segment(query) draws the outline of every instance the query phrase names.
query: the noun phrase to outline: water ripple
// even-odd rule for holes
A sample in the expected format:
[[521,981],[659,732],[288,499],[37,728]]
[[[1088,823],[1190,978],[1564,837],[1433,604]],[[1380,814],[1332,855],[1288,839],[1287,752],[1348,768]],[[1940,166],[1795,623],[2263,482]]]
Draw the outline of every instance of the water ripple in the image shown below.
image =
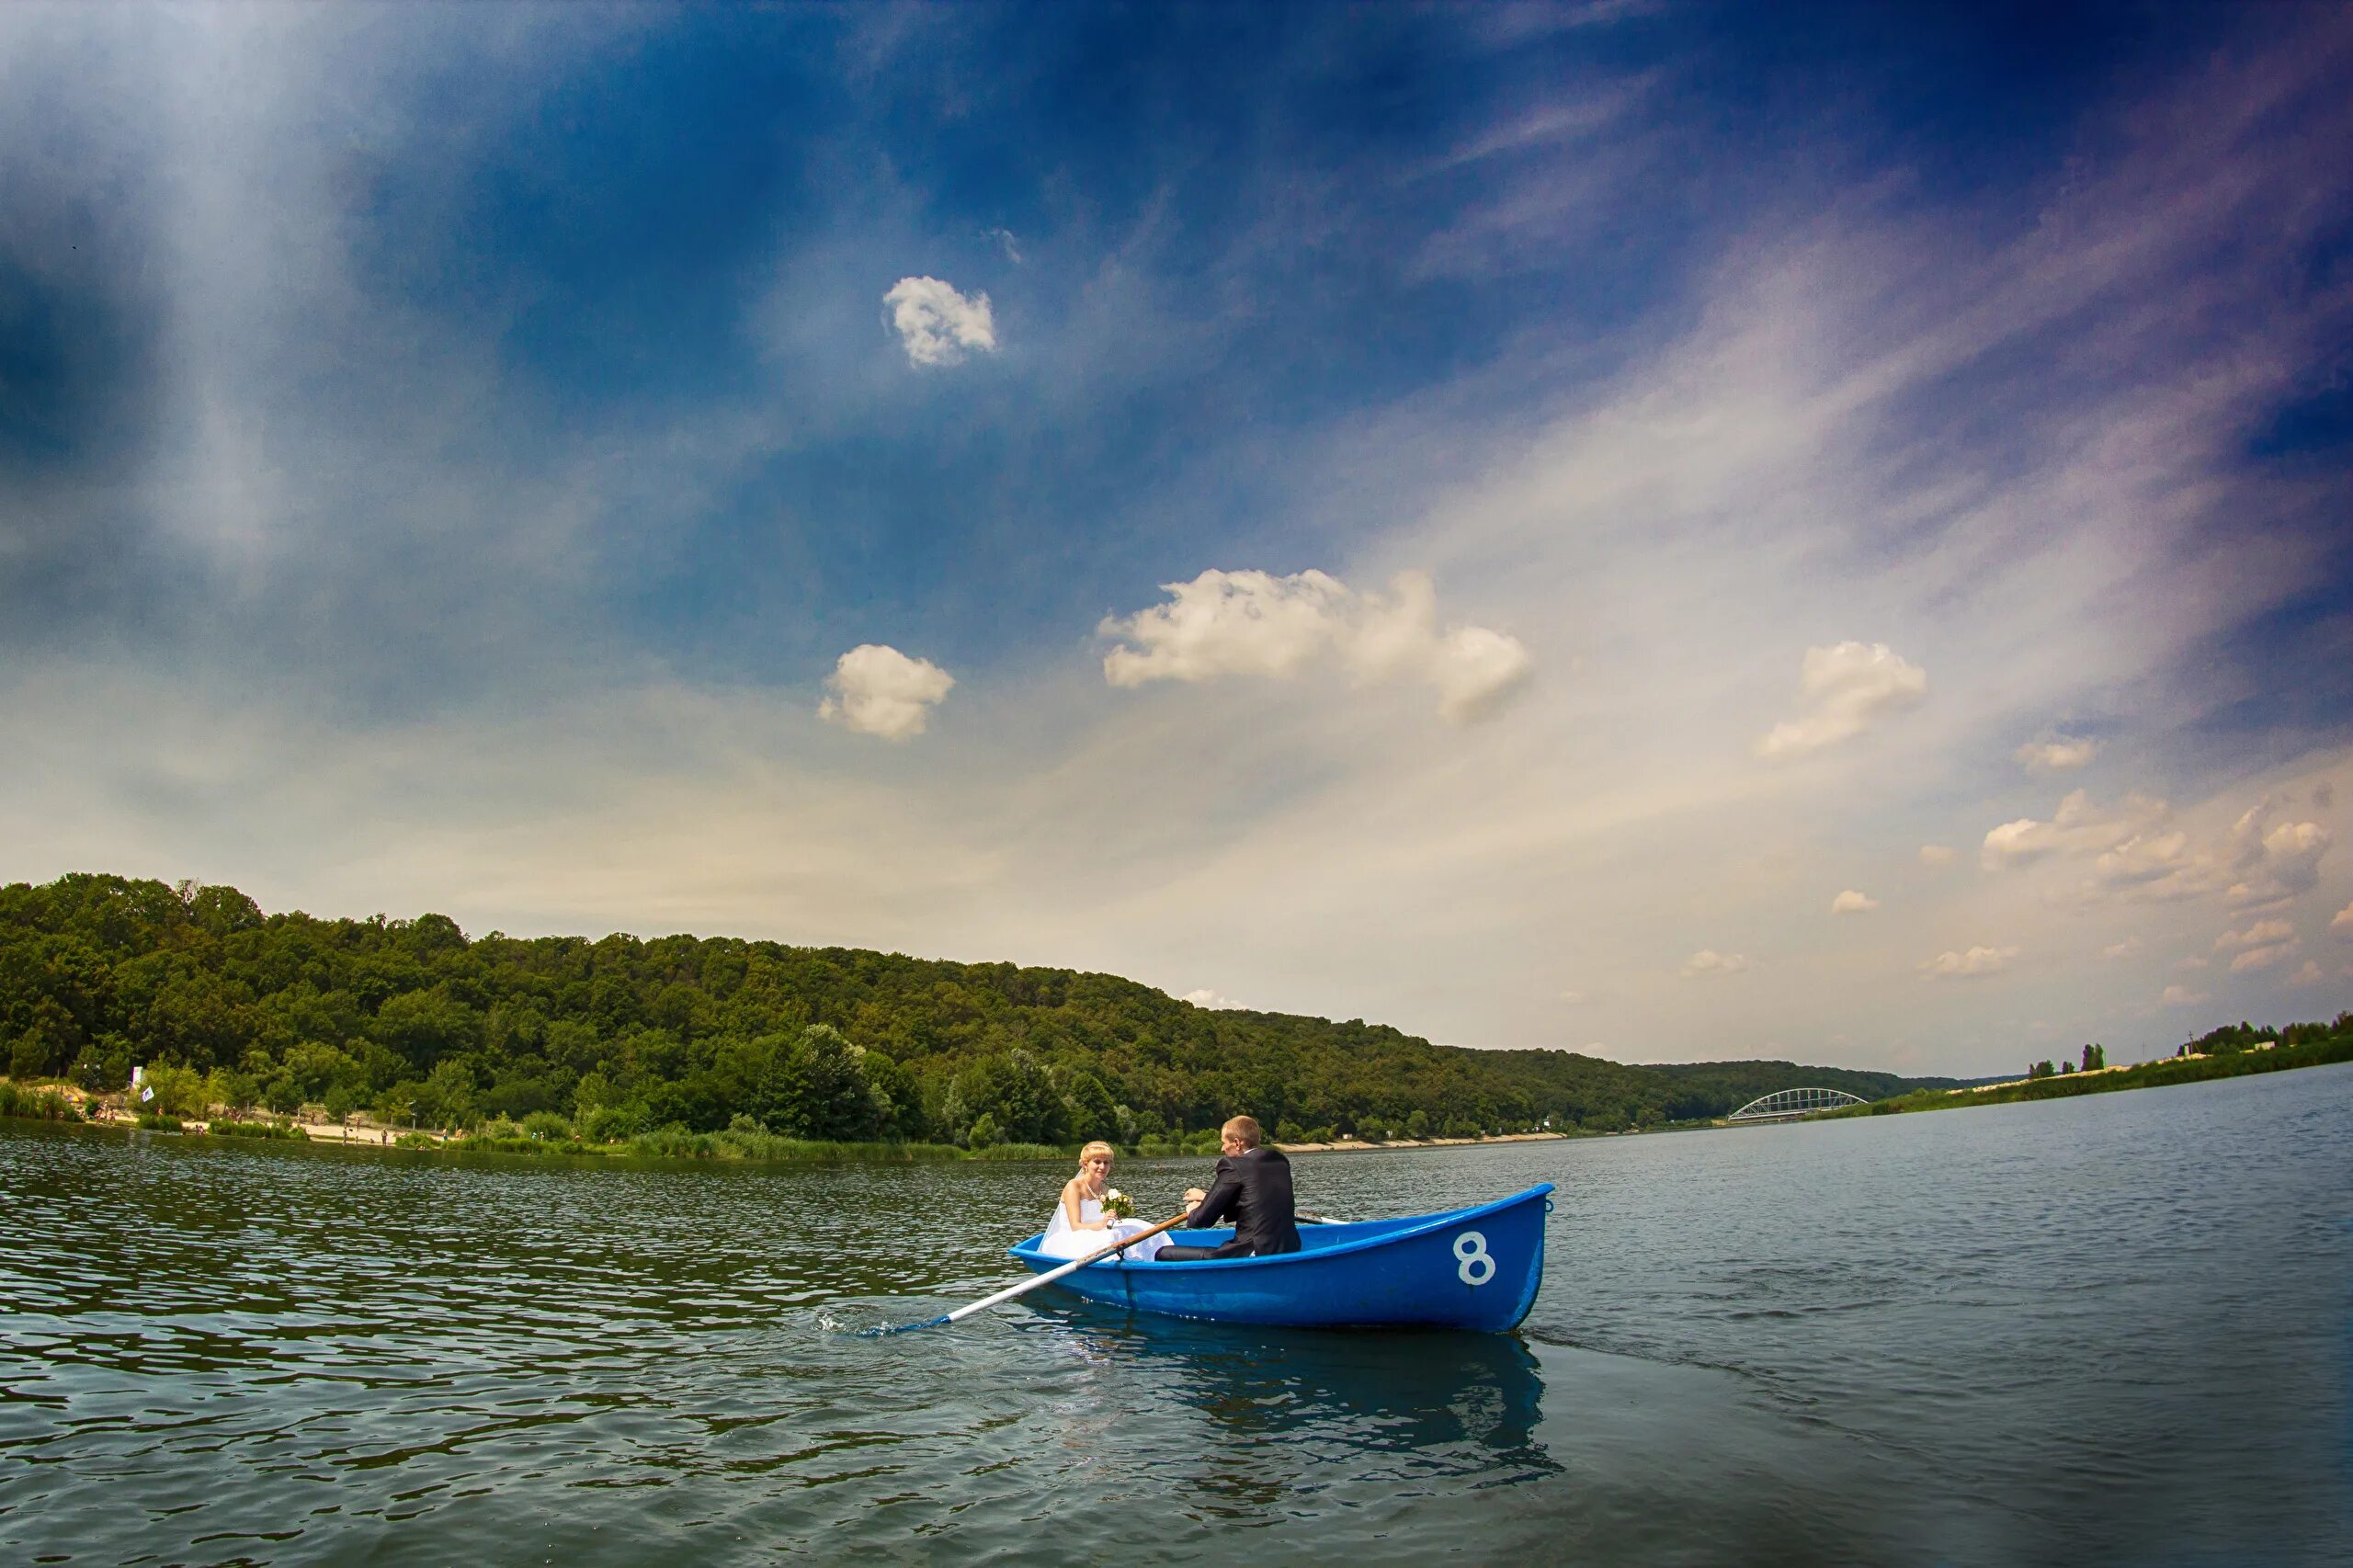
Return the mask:
[[[2344,1286],[2353,1257],[2341,1153],[2353,1131],[2353,1068],[2078,1101],[1700,1136],[1302,1159],[1299,1181],[1321,1208],[1411,1212],[1556,1181],[1549,1280],[1523,1336],[1268,1334],[1129,1317],[1046,1292],[947,1331],[875,1339],[856,1331],[931,1316],[1011,1277],[1003,1246],[1041,1220],[1060,1171],[1017,1165],[745,1171],[257,1145],[0,1125],[0,1553],[16,1560],[186,1562],[763,1560],[799,1550],[926,1562],[1004,1555],[1219,1562],[1279,1551],[1402,1562],[1441,1553],[1630,1561],[2117,1562],[2342,1560],[2347,1545]],[[1199,1162],[1141,1162],[1122,1184],[1171,1206]]]

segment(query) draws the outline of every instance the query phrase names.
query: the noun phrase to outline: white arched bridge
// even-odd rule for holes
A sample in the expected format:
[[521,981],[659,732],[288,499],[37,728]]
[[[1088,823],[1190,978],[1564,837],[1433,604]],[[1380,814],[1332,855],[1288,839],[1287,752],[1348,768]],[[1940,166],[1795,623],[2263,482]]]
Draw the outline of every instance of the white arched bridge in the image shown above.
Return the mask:
[[1793,1119],[1817,1111],[1868,1103],[1859,1096],[1835,1089],[1817,1087],[1792,1087],[1762,1096],[1733,1112],[1727,1119],[1733,1123],[1751,1123]]

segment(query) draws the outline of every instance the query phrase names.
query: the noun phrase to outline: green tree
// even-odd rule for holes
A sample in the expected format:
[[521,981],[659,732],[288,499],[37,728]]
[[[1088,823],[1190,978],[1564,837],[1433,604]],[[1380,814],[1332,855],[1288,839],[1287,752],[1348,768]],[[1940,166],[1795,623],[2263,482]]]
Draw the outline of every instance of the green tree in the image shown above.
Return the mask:
[[1017,1048],[983,1060],[975,1073],[960,1081],[966,1099],[975,1110],[990,1116],[1005,1141],[1057,1144],[1071,1141],[1069,1109],[1044,1066],[1026,1049]]
[[879,1136],[887,1114],[887,1103],[876,1093],[864,1067],[864,1051],[832,1027],[820,1024],[806,1028],[781,1063],[780,1125],[796,1137],[860,1142]]
[[1119,1142],[1120,1120],[1115,1102],[1097,1074],[1083,1068],[1070,1074],[1064,1096],[1070,1135],[1082,1140],[1098,1138]]
[[477,1116],[475,1080],[471,1070],[460,1061],[446,1060],[437,1064],[415,1092],[415,1115],[427,1125],[442,1130],[460,1130],[472,1124]]
[[862,1058],[870,1084],[882,1110],[884,1133],[888,1136],[913,1141],[924,1140],[928,1133],[920,1088],[914,1077],[893,1057],[870,1048]]
[[378,1120],[387,1126],[397,1126],[408,1122],[414,1111],[415,1101],[415,1085],[404,1083],[383,1090],[375,1097],[371,1111]]
[[206,1077],[190,1068],[169,1064],[150,1067],[144,1076],[144,1086],[153,1091],[153,1100],[141,1102],[141,1108],[176,1117],[202,1116],[207,1109]]

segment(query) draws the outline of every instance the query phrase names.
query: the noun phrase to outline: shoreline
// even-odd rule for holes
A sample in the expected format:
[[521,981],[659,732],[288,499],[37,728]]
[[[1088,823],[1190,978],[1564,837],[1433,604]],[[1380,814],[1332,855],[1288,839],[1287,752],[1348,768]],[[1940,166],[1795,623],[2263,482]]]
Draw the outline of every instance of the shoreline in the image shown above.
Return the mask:
[[[371,1123],[349,1124],[272,1115],[265,1117],[188,1117],[179,1119],[181,1133],[211,1137],[214,1121],[259,1122],[299,1129],[306,1142],[370,1149],[405,1147],[414,1152],[539,1154],[541,1151],[480,1145],[469,1135],[449,1136],[420,1129],[388,1128]],[[1268,1142],[1287,1154],[1412,1151],[1513,1143],[1566,1141],[1579,1134],[1540,1131],[1468,1138],[1396,1139],[1375,1143],[1352,1138],[1325,1142]],[[39,1085],[40,1091],[59,1094],[83,1112],[80,1124],[138,1131],[141,1112],[114,1102],[114,1097],[58,1082]],[[608,1156],[625,1144],[551,1147],[544,1152]],[[1181,1159],[1214,1157],[1176,1153],[1147,1155],[1131,1153],[1131,1158]],[[402,1144],[403,1138],[428,1138],[432,1142]],[[791,1164],[815,1161],[786,1159],[765,1163]],[[1061,1151],[1039,1159],[1068,1157]],[[966,1151],[965,1158],[983,1157]]]
[[[1472,1147],[1506,1143],[1564,1141],[1577,1135],[1551,1131],[1503,1134],[1481,1138],[1448,1138],[1402,1139],[1373,1142],[1352,1139],[1330,1142],[1273,1142],[1268,1145],[1287,1154],[1299,1153],[1398,1151],[1451,1147]],[[1154,1157],[1196,1157],[1192,1156],[1150,1156]]]

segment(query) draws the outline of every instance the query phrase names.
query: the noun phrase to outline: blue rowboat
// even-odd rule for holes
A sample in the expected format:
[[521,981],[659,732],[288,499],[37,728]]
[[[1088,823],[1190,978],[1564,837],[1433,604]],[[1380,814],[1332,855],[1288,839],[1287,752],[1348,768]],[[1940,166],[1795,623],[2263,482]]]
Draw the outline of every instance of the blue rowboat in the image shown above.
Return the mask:
[[[1302,1251],[1288,1255],[1188,1262],[1106,1260],[1080,1268],[1055,1283],[1092,1300],[1141,1311],[1208,1321],[1295,1327],[1437,1326],[1503,1333],[1518,1325],[1529,1312],[1541,1281],[1545,1222],[1551,1183],[1495,1202],[1433,1215],[1301,1227]],[[1014,1245],[1010,1254],[1037,1274],[1068,1262],[1039,1251],[1042,1232]],[[1232,1238],[1231,1230],[1172,1231],[1171,1242],[1215,1246]]]

